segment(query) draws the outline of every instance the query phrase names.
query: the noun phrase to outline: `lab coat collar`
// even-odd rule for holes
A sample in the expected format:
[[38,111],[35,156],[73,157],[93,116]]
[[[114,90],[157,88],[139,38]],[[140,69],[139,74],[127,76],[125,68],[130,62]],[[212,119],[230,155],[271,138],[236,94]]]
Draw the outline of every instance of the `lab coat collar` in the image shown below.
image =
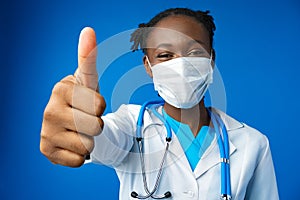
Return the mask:
[[[211,168],[219,163],[220,163],[220,156],[218,144],[216,139],[212,140],[212,145],[207,149],[199,162],[194,170],[195,178],[198,178]],[[245,126],[240,122],[239,122],[218,109],[209,107],[209,109],[213,112],[220,116],[224,123],[228,132],[233,131],[237,129],[243,128]],[[173,132],[172,139],[169,149],[170,153],[174,156],[179,157],[184,156],[184,152],[176,135]],[[144,128],[154,123],[162,125],[163,123],[150,112],[150,116],[146,117],[149,119],[145,119]],[[231,140],[229,135],[229,139],[230,155],[231,155],[237,150],[234,144]],[[164,147],[166,143],[165,139],[166,137],[165,133],[161,133],[161,143]],[[190,166],[186,158],[182,159],[185,165]],[[158,112],[162,115],[162,106],[158,108]],[[187,168],[191,170],[191,168],[187,166]]]
[[222,111],[212,107],[207,108],[209,109],[213,112],[219,115],[224,123],[226,127],[227,131],[229,131],[237,129],[244,127],[244,125],[240,122],[229,116],[225,113]]
[[[223,121],[227,129],[227,131],[229,131],[237,129],[244,127],[244,125],[240,122],[227,115],[227,114],[222,111],[212,107],[207,108],[209,109],[213,112],[219,115]],[[146,127],[154,123],[157,124],[163,124],[160,120],[151,113],[150,112],[150,116],[147,116],[148,119],[143,120],[145,121],[144,126]],[[158,107],[158,111],[161,115],[162,113],[162,106]]]

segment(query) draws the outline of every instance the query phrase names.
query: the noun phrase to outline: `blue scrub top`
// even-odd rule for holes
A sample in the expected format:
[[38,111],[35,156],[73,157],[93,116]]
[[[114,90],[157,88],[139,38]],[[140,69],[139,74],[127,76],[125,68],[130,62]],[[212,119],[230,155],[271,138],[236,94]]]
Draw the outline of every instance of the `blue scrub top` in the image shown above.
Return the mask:
[[202,156],[206,150],[210,145],[214,137],[214,130],[208,126],[202,126],[202,127],[199,131],[196,137],[195,137],[190,128],[188,125],[175,120],[166,113],[163,108],[162,112],[164,117],[176,135],[185,153],[187,159],[193,172],[196,167]]

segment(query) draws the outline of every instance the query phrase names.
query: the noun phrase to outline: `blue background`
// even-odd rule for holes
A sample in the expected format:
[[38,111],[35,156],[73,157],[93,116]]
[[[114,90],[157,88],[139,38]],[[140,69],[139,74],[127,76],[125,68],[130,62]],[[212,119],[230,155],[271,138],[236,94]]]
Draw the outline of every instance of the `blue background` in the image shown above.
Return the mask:
[[[296,0],[248,1],[234,0],[164,0],[106,1],[102,3],[98,1],[40,1],[36,0],[20,1],[13,0],[6,3],[1,0],[1,71],[0,75],[1,91],[1,117],[0,150],[1,154],[0,177],[0,199],[118,199],[118,180],[112,168],[96,165],[88,165],[75,169],[53,165],[39,152],[40,132],[43,112],[54,84],[66,75],[73,73],[77,65],[77,43],[80,30],[87,25],[96,29],[98,43],[122,31],[134,28],[141,22],[146,22],[153,16],[166,8],[181,6],[197,9],[210,10],[215,19],[217,27],[215,38],[215,48],[217,52],[217,64],[226,87],[227,103],[227,113],[240,120],[256,128],[268,136],[271,146],[281,199],[295,199],[299,194],[300,185],[299,162],[299,118],[297,114],[299,109],[300,3]],[[140,63],[140,53],[130,55],[124,63],[107,71],[107,76],[115,79],[104,78],[101,82],[101,90],[108,102],[110,99],[110,86],[128,69],[126,63]],[[142,102],[142,97],[137,93],[133,101]],[[108,105],[107,112],[112,111]],[[152,87],[144,87],[148,90]]]

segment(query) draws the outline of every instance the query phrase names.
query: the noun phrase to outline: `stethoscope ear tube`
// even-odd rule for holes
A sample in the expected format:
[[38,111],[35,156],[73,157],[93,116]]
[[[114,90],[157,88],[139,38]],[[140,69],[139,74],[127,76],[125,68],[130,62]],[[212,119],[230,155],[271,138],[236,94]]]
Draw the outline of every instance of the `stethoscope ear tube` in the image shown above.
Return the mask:
[[166,147],[160,166],[159,171],[157,175],[155,185],[151,192],[149,191],[146,176],[144,159],[142,151],[142,130],[144,113],[148,106],[152,105],[159,106],[164,104],[164,101],[160,100],[156,101],[149,101],[144,103],[141,107],[138,118],[137,123],[136,138],[138,145],[139,152],[141,164],[142,172],[144,187],[146,194],[147,195],[139,195],[137,192],[133,191],[131,193],[131,197],[139,199],[146,199],[150,197],[154,199],[162,199],[171,197],[172,195],[170,191],[168,191],[161,195],[154,195],[158,188],[163,168],[164,163],[166,159],[166,156],[168,152],[169,144],[171,140],[172,135],[171,128],[161,115],[156,111],[156,106],[153,110],[153,112],[159,119],[163,121],[166,127],[167,131],[166,143]]
[[141,196],[143,195],[140,195],[136,192],[135,191],[131,192],[131,197],[139,199],[146,199],[150,197],[151,197],[154,199],[162,199],[172,197],[171,192],[168,191],[166,192],[162,195],[154,195],[158,188],[162,172],[164,163],[166,159],[166,154],[167,156],[169,146],[169,142],[167,142],[165,151],[160,165],[158,174],[157,175],[155,185],[151,192],[149,191],[147,181],[145,169],[145,164],[143,155],[142,150],[142,141],[139,141],[138,143],[140,159],[141,163],[142,172],[144,187],[144,189],[147,194],[148,195]]
[[[164,195],[158,196],[152,196],[154,195],[150,196],[154,199],[161,199],[170,198],[172,196],[171,192],[168,191],[163,194]],[[147,195],[146,196],[142,196],[138,195],[134,190],[132,193],[131,191],[131,197],[139,199],[145,199],[151,197]]]

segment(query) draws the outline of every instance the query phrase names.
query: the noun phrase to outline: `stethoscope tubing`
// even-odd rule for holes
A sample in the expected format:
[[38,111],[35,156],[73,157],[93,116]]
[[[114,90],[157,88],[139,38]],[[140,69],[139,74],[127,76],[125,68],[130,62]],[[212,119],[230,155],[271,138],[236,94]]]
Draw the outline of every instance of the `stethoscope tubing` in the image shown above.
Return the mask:
[[[139,199],[145,199],[151,197],[155,199],[161,199],[171,197],[171,193],[168,191],[162,195],[154,195],[158,188],[160,180],[163,167],[172,137],[172,133],[170,125],[167,122],[162,115],[158,113],[157,108],[165,103],[163,100],[157,100],[155,101],[148,101],[144,103],[141,107],[138,118],[137,123],[136,138],[138,143],[142,172],[144,187],[145,191],[147,195],[142,196],[137,194],[136,192],[132,192],[132,196]],[[150,193],[150,191],[147,184],[147,180],[145,171],[145,167],[143,155],[142,142],[142,131],[144,114],[147,108],[151,110],[154,115],[162,121],[165,126],[167,132],[166,141],[166,147],[165,152],[161,161],[159,171],[157,175],[156,180],[154,187]],[[225,125],[220,117],[215,115],[211,110],[207,109],[212,121],[215,131],[217,135],[217,140],[219,148],[220,153],[221,167],[221,199],[231,199],[231,189],[230,176],[229,153],[229,142],[227,130]]]
[[172,131],[170,126],[162,115],[158,113],[157,109],[160,105],[164,105],[162,104],[158,104],[151,106],[150,109],[154,115],[162,121],[166,127],[167,133],[166,140],[170,142],[172,137]]
[[158,104],[159,105],[163,105],[164,103],[164,101],[160,100],[157,100],[153,101],[147,101],[141,106],[138,117],[137,121],[137,125],[136,136],[138,138],[142,138],[142,128],[144,120],[143,120],[145,109],[146,111],[147,106],[152,105]]
[[[220,117],[217,118],[213,112],[208,109],[207,109],[212,121],[215,130],[217,134],[217,139],[220,153],[221,165],[221,194],[222,196],[226,196],[231,197],[231,191],[230,174],[229,155],[229,145],[228,134],[225,126],[223,122]],[[220,132],[220,127],[223,134],[223,138],[222,140],[222,135]]]
[[142,172],[144,188],[147,195],[143,196],[138,195],[140,196],[137,198],[142,199],[146,199],[150,197],[154,198],[155,199],[163,199],[165,195],[154,195],[154,194],[157,190],[161,176],[164,163],[166,159],[166,157],[168,150],[169,146],[169,142],[167,142],[165,151],[162,159],[160,164],[159,171],[157,175],[155,184],[151,192],[150,191],[147,184],[147,180],[145,172],[145,167],[144,160],[142,152],[142,142],[141,140],[138,144],[139,148],[139,152],[142,168]]
[[[150,197],[154,199],[160,199],[167,198],[171,197],[171,194],[168,190],[165,194],[159,195],[154,195],[158,188],[163,168],[163,167],[169,147],[169,142],[171,141],[172,135],[171,127],[170,126],[165,120],[156,110],[156,108],[164,104],[164,101],[160,100],[156,100],[158,101],[153,101],[145,102],[142,106],[139,113],[137,124],[136,137],[137,139],[140,158],[141,163],[142,173],[144,188],[146,195],[139,195],[135,192],[133,191],[131,196],[140,199],[146,199]],[[156,177],[156,181],[151,193],[148,187],[146,175],[145,171],[145,164],[143,154],[143,149],[142,134],[143,119],[145,111],[149,105],[151,107],[150,108],[156,117],[158,117],[164,124],[166,128],[167,132],[166,142],[166,146],[164,154],[159,167],[159,171]]]

